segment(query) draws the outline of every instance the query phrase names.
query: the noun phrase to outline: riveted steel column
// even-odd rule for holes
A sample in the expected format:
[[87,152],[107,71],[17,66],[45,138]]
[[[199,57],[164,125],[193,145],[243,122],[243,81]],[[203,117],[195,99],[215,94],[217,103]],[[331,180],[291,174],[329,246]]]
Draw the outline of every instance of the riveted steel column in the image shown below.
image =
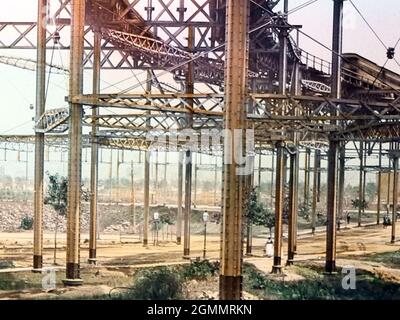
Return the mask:
[[178,195],[177,212],[176,237],[176,241],[178,245],[181,245],[182,229],[182,205],[183,183],[183,169],[184,153],[181,151],[179,151],[178,173]]
[[[339,145],[337,141],[330,139],[328,157],[328,174],[327,197],[327,230],[326,253],[326,258],[325,271],[328,273],[332,273],[336,271],[336,229],[337,207],[337,180],[338,158],[338,149]],[[332,47],[333,51],[332,60],[332,97],[339,99],[341,98],[341,61],[343,29],[343,0],[334,0],[333,25],[333,42]],[[331,124],[337,124],[334,120]]]
[[[148,246],[149,226],[150,204],[150,163],[151,153],[149,150],[145,150],[144,173],[144,206],[143,229],[143,246]],[[147,70],[146,92],[147,94],[151,93],[152,87],[152,75],[150,70]],[[146,127],[150,127],[150,116],[146,121]],[[148,111],[147,114],[150,115],[150,111]]]
[[131,188],[131,199],[130,212],[132,219],[132,233],[134,234],[136,233],[135,228],[136,230],[136,207],[135,202],[136,204],[135,193],[134,172],[134,163],[132,159],[131,164]]
[[314,158],[313,179],[313,186],[312,199],[311,220],[311,225],[312,233],[314,233],[316,228],[316,218],[317,200],[317,196],[318,192],[317,190],[319,167],[320,159],[319,161],[320,155],[320,150],[316,149],[314,153]]
[[226,37],[225,86],[225,98],[224,121],[225,128],[233,137],[240,129],[243,137],[241,146],[235,143],[235,138],[225,144],[224,149],[223,190],[223,213],[221,247],[220,288],[220,300],[239,300],[242,296],[243,232],[243,208],[244,202],[246,173],[239,171],[243,168],[238,162],[237,156],[246,154],[244,140],[246,129],[246,119],[247,115],[246,100],[247,87],[248,55],[249,7],[250,0],[227,0],[226,27]]
[[[33,269],[39,271],[43,265],[43,201],[44,203],[43,195],[44,165],[44,148],[45,138],[44,133],[36,132],[35,135],[35,161],[34,184],[34,236],[33,259]],[[47,0],[38,0],[37,33],[37,57],[36,80],[36,100],[35,121],[37,125],[39,125],[38,129],[40,129],[40,125],[38,121],[45,111],[45,95],[46,73],[46,36]]]
[[327,231],[326,254],[326,260],[325,271],[329,273],[335,272],[336,268],[336,211],[337,183],[338,143],[337,141],[330,141],[329,147],[328,158],[328,179],[327,202]]
[[338,215],[339,219],[343,218],[343,212],[344,194],[345,174],[345,162],[346,146],[344,141],[340,147],[339,156],[340,160],[339,161],[339,169],[338,190]]
[[151,152],[147,150],[145,152],[144,173],[144,209],[143,230],[143,246],[147,246],[148,244],[149,226],[150,204],[150,199],[149,195],[150,189],[150,162]]
[[379,145],[379,162],[378,181],[378,186],[377,191],[378,189],[377,196],[377,225],[381,224],[380,223],[380,219],[381,201],[381,193],[382,175],[382,141]]
[[[82,147],[82,121],[83,109],[81,105],[70,102],[69,137],[69,152],[68,175],[68,196],[67,229],[66,279],[64,283],[68,285],[77,285],[82,283],[80,276],[80,221],[81,199],[81,169]],[[70,99],[82,94],[83,89],[83,66],[85,7],[85,0],[72,0],[72,9],[71,38],[70,65],[70,80],[69,91]]]
[[289,190],[289,211],[288,234],[288,256],[287,265],[292,265],[294,260],[295,250],[296,228],[298,204],[298,156],[297,149],[294,153],[290,154],[290,167]]
[[[283,144],[279,141],[276,145],[277,158],[276,173],[275,198],[275,227],[274,250],[274,258],[272,270],[273,273],[281,273],[282,266],[281,265],[282,237],[282,222],[284,202],[284,186],[286,174],[286,165],[285,167],[286,158]],[[287,65],[288,43],[288,33],[287,29],[283,27],[280,31],[279,36],[280,51],[279,58],[279,92],[282,94],[286,94],[287,88]],[[287,10],[287,4],[285,0],[285,7]]]
[[[192,208],[192,163],[193,159],[192,155],[192,151],[188,149],[185,154],[185,200],[184,223],[184,249],[183,256],[185,259],[190,258],[190,223]],[[187,70],[185,86],[186,93],[190,94],[194,94],[194,67],[193,62],[189,62]],[[189,51],[193,51],[195,43],[195,31],[193,26],[189,26],[188,31],[188,47]],[[191,130],[193,123],[193,117],[190,113],[187,118],[187,128]],[[193,110],[194,103],[193,98],[188,98],[187,101],[189,107]]]
[[310,166],[311,150],[308,148],[306,148],[305,153],[305,158],[304,181],[304,203],[305,205],[309,205],[310,181]]
[[392,245],[396,240],[396,228],[397,216],[398,196],[398,175],[399,159],[399,155],[400,154],[396,153],[393,158],[393,170],[394,174],[393,181],[393,203],[392,220],[391,241]]
[[361,227],[362,221],[362,215],[363,193],[364,195],[363,186],[364,186],[363,179],[364,175],[363,173],[364,149],[364,143],[362,142],[360,142],[359,157],[360,161],[359,174],[359,199],[358,218],[358,227]]
[[192,180],[192,154],[191,150],[186,150],[185,155],[185,199],[184,222],[184,247],[183,258],[190,258],[190,229],[191,207],[191,202]]
[[214,173],[214,206],[217,206],[217,186],[218,170],[218,160],[217,156],[215,156]]
[[[90,221],[89,244],[89,263],[96,264],[96,249],[97,245],[96,241],[97,229],[97,203],[98,181],[98,153],[99,155],[97,137],[97,123],[98,109],[97,107],[93,107],[92,112],[93,120],[92,118],[91,145],[91,164],[90,187]],[[94,42],[93,71],[93,94],[95,95],[100,93],[100,81],[101,59],[101,35],[98,30],[95,30],[94,35]]]
[[274,258],[272,272],[275,273],[281,273],[282,266],[281,265],[282,238],[282,219],[283,215],[284,195],[284,160],[285,154],[284,148],[281,143],[277,143],[276,148],[276,168],[275,201],[275,224],[274,247]]

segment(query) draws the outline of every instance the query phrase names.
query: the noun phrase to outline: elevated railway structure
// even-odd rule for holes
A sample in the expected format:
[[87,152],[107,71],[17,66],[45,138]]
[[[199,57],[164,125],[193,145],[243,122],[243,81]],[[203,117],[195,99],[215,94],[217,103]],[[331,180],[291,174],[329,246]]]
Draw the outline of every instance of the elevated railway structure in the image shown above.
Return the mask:
[[[91,146],[91,201],[90,262],[96,262],[96,215],[98,146],[133,149],[148,149],[155,138],[176,138],[178,148],[185,159],[185,205],[182,214],[184,222],[184,256],[190,256],[189,221],[191,202],[192,151],[224,154],[223,176],[220,298],[238,300],[241,296],[241,274],[243,251],[243,224],[242,211],[247,192],[250,188],[252,171],[247,171],[234,155],[254,162],[254,151],[270,150],[275,153],[275,248],[273,273],[282,271],[281,248],[285,158],[289,157],[289,193],[290,203],[288,264],[293,263],[296,246],[296,229],[298,197],[299,155],[302,150],[310,155],[310,149],[326,149],[328,162],[327,231],[326,272],[335,272],[336,216],[342,213],[342,205],[347,142],[356,144],[362,169],[367,154],[387,147],[395,172],[398,167],[400,104],[399,94],[400,76],[358,55],[342,53],[342,24],[343,0],[334,0],[332,61],[328,62],[302,50],[295,39],[301,27],[288,23],[289,3],[285,0],[283,12],[276,11],[277,0],[182,0],[178,1],[132,0],[38,0],[38,21],[22,22],[0,22],[0,50],[37,50],[36,68],[30,60],[27,69],[36,69],[37,83],[35,154],[35,217],[34,270],[42,269],[43,156],[46,139],[56,141],[58,135],[68,134],[68,138],[59,139],[57,143],[69,144],[69,193],[66,284],[80,284],[80,236],[79,225],[80,209],[81,151],[84,146]],[[56,72],[68,73],[70,81],[67,109],[45,109],[45,91],[48,63],[45,52],[56,49],[70,51],[69,69],[53,68]],[[136,79],[129,88],[110,93],[100,91],[101,70],[141,70],[146,80]],[[185,142],[189,132],[200,133],[205,130],[213,130],[218,134],[214,144],[206,143],[207,149],[194,149]],[[230,131],[254,132],[255,150],[249,145],[239,149],[239,144],[223,140],[220,133]],[[148,230],[149,198],[149,166],[145,170],[145,230]],[[83,73],[85,69],[92,69],[93,85],[90,95],[83,92]],[[22,67],[19,58],[12,59],[8,56],[0,62]],[[84,125],[92,128],[89,135],[82,135]],[[306,177],[310,170],[308,155],[305,171]],[[360,173],[360,186],[366,181]],[[395,223],[391,241],[395,242]],[[144,246],[148,242],[144,233]]]

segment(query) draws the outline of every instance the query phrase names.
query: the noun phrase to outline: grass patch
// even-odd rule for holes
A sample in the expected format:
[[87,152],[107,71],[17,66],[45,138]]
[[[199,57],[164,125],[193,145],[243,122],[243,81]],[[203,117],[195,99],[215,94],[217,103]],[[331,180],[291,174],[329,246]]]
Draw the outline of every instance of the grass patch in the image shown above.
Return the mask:
[[265,299],[294,300],[396,300],[400,299],[400,285],[390,282],[385,282],[368,272],[361,270],[357,270],[356,290],[345,290],[342,286],[342,274],[328,276],[324,276],[321,269],[317,267],[313,267],[299,266],[299,274],[305,276],[305,280],[286,282],[276,278],[273,278],[261,272],[253,266],[246,264],[244,270],[244,284],[245,290]]
[[396,251],[392,252],[387,252],[379,253],[367,256],[362,258],[362,260],[364,260],[376,262],[381,263],[391,268],[395,268],[399,269],[400,267],[400,251]]

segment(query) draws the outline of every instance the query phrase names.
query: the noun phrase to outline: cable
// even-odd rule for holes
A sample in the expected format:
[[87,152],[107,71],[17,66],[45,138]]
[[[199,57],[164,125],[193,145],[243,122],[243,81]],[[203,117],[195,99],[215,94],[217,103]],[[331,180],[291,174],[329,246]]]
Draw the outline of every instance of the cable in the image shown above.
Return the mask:
[[51,74],[52,65],[53,61],[54,55],[55,44],[53,44],[51,56],[51,60],[49,69],[47,79],[46,89],[45,94],[45,104],[46,104],[48,93],[50,80]]
[[368,22],[364,16],[353,2],[354,1],[350,0],[349,1],[361,17],[367,25],[369,28],[371,30],[378,40],[383,46],[387,51],[388,48],[381,38],[379,36],[376,31],[372,28],[371,24]]
[[1,134],[0,132],[0,135],[3,135],[9,132],[24,126],[32,122],[31,121],[30,119],[29,121],[27,121],[21,124],[6,130],[7,131],[3,131]]
[[302,4],[303,5],[300,5],[288,11],[288,15],[298,11],[318,1],[319,0],[311,0],[307,2]]
[[[379,38],[379,36],[372,26],[354,3],[352,0],[348,0],[361,17],[375,36],[385,49],[386,50],[390,49],[389,48],[384,42],[380,36]],[[394,60],[398,67],[400,68],[400,64],[396,58],[394,58]],[[400,41],[400,38],[399,38],[394,47],[395,50]],[[387,62],[387,60],[385,64],[386,66]]]
[[[330,48],[318,40],[300,30],[299,31],[299,32],[311,40],[315,42],[324,48],[336,55],[340,57],[344,61],[359,69],[369,75],[373,77],[375,77],[375,75],[374,75],[357,65],[347,59],[337,52],[334,51]],[[382,80],[380,80],[380,82],[386,85],[393,90],[400,94],[400,90],[399,90],[395,88],[391,85]]]

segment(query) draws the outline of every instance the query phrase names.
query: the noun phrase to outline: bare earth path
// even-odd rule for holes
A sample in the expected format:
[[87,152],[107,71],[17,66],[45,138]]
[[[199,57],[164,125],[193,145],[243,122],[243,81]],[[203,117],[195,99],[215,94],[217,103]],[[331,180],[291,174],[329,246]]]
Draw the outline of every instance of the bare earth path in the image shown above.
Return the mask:
[[[81,263],[83,272],[101,274],[95,282],[78,288],[67,289],[63,288],[58,290],[71,298],[78,295],[82,296],[88,292],[92,294],[106,294],[114,285],[107,280],[107,272],[117,272],[108,276],[115,277],[117,284],[121,281],[129,283],[129,276],[133,270],[139,267],[144,267],[188,263],[188,261],[182,259],[183,248],[170,240],[160,241],[159,246],[154,246],[152,242],[148,247],[143,247],[138,238],[125,237],[109,234],[101,236],[98,247],[98,264],[94,267],[87,264],[88,252],[87,245],[84,240],[88,238],[86,234],[81,236],[82,242]],[[337,266],[351,265],[357,268],[367,270],[377,274],[382,278],[400,283],[400,270],[391,268],[376,262],[361,260],[361,257],[375,253],[395,251],[400,249],[400,241],[393,245],[389,243],[390,235],[390,228],[385,229],[381,226],[371,226],[367,227],[344,229],[338,232],[337,247]],[[23,232],[21,233],[0,233],[0,261],[10,260],[14,262],[16,268],[9,270],[0,270],[0,272],[18,271],[25,273],[30,270],[32,249],[32,232]],[[298,238],[296,261],[310,261],[323,265],[325,256],[325,234],[319,233],[314,235],[303,234]],[[264,252],[265,237],[253,239],[253,256],[244,258],[246,262],[254,264],[257,268],[266,273],[270,272],[272,268],[272,258],[265,257]],[[219,259],[219,235],[214,234],[207,237],[207,257],[211,259]],[[53,259],[53,237],[52,233],[46,233],[44,237],[45,251],[44,262],[46,266],[51,266]],[[12,294],[4,292],[0,294],[0,298],[46,297],[46,294],[37,289]],[[192,258],[201,257],[203,249],[203,235],[191,235],[191,250]],[[65,235],[60,235],[57,263],[62,277],[65,261]],[[289,268],[285,268],[285,281],[302,279]],[[285,240],[281,258],[285,264],[287,248]]]

